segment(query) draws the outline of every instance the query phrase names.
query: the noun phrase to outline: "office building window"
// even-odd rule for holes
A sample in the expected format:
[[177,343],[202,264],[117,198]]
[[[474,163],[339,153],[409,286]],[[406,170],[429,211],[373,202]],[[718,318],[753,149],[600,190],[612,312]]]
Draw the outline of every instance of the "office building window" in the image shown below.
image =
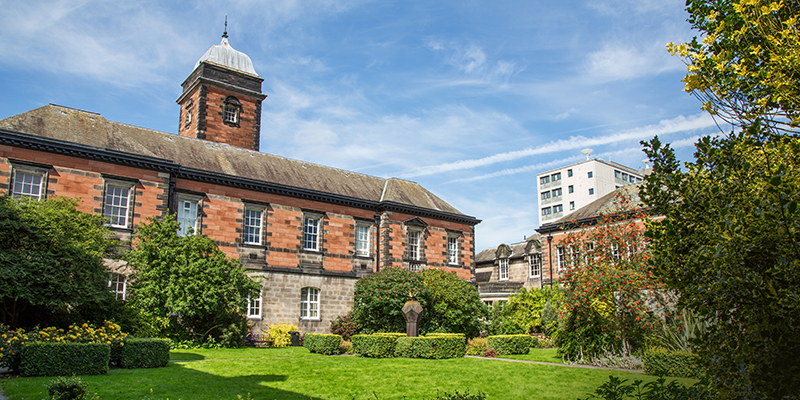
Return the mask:
[[560,172],[551,175],[551,179],[553,182],[557,181],[561,179],[561,174]]
[[546,208],[542,208],[542,215],[550,215],[552,213],[552,209],[549,207],[544,207]]
[[575,203],[574,201],[570,201],[569,206],[570,208],[568,209],[573,210],[575,209]]
[[553,207],[553,213],[556,213],[563,212],[563,206],[561,205],[556,205],[554,206]]
[[589,195],[593,195],[594,194],[594,190],[595,189],[591,188],[589,190],[588,188]]
[[551,195],[550,191],[546,191],[541,193],[541,199],[544,200],[548,199],[552,196]]
[[568,169],[567,172],[568,177],[572,177],[573,175],[573,171],[572,169]]
[[573,193],[574,191],[574,187],[573,185],[569,185],[568,188],[568,193]]
[[561,196],[562,194],[562,190],[561,188],[557,188],[557,189],[552,190],[552,196],[554,197]]
[[620,179],[621,177],[621,171],[617,170],[614,171],[615,177],[615,178]]
[[588,178],[593,178],[593,172],[591,171],[590,170],[587,174]]
[[550,178],[549,176],[545,176],[540,178],[540,184],[545,184],[550,182]]

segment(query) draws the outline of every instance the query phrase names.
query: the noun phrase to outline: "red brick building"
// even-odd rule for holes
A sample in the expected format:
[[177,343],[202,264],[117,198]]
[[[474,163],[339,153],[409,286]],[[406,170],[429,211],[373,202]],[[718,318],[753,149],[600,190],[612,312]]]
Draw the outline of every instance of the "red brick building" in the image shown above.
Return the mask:
[[[261,297],[249,300],[248,315],[258,326],[286,322],[297,324],[303,332],[326,332],[332,319],[352,309],[353,289],[357,278],[390,266],[412,269],[439,268],[453,271],[466,280],[474,277],[474,226],[481,221],[463,214],[415,182],[369,176],[259,152],[261,105],[267,96],[261,93],[261,81],[247,56],[231,48],[225,35],[220,45],[211,46],[184,83],[180,98],[179,135],[109,121],[98,114],[50,104],[0,121],[0,194],[45,198],[51,196],[80,197],[82,210],[107,215],[110,228],[127,245],[134,230],[149,217],[176,213],[181,224],[181,234],[202,234],[214,239],[228,256],[238,258],[252,276],[263,277]],[[112,289],[124,298],[127,269],[123,262],[110,260]]]

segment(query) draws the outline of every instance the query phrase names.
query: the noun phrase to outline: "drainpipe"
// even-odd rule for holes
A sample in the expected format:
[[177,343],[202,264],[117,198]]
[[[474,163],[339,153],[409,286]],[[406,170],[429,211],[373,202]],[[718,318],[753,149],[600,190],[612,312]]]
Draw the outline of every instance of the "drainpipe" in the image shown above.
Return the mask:
[[376,212],[374,216],[376,231],[376,238],[375,243],[376,243],[375,266],[375,272],[380,272],[380,232],[381,216],[380,212]]
[[553,275],[552,254],[552,235],[549,233],[547,238],[548,242],[548,262],[549,266],[550,284],[551,289],[553,285]]

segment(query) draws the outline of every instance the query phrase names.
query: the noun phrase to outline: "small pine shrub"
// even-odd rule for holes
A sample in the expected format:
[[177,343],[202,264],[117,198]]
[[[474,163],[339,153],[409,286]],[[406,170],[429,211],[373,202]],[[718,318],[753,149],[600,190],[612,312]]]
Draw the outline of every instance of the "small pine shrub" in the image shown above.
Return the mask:
[[97,400],[99,396],[95,393],[89,392],[86,383],[76,376],[70,377],[59,377],[52,381],[47,386],[48,392],[50,396],[50,400]]
[[291,345],[291,336],[289,332],[294,331],[298,331],[298,327],[296,325],[285,323],[280,324],[270,325],[268,329],[265,333],[268,333],[271,338],[272,338],[274,347],[287,347]]

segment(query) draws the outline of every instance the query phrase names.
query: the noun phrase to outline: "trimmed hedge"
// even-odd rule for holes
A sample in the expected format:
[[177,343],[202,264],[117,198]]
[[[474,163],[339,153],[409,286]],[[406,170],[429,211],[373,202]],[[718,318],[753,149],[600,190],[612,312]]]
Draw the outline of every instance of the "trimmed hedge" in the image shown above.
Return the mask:
[[68,343],[46,342],[29,342],[22,351],[19,373],[23,376],[58,376],[81,375],[92,375],[107,374],[110,360],[110,345],[105,343]]
[[701,365],[699,356],[695,353],[673,351],[669,351],[665,349],[655,349],[646,351],[642,357],[645,373],[651,375],[677,377],[700,379],[705,373],[704,369]]
[[328,355],[341,354],[341,345],[343,341],[342,336],[335,334],[326,334],[306,333],[304,345],[311,353],[316,353]]
[[495,350],[498,355],[525,354],[529,354],[530,348],[535,346],[534,337],[526,334],[518,334],[516,335],[503,335],[489,336],[487,339],[487,347]]
[[445,335],[439,334],[437,335],[430,335],[423,337],[401,337],[397,339],[395,350],[395,356],[400,357],[414,358],[437,359],[458,358],[464,356],[466,351],[465,336],[458,334]]
[[398,338],[407,336],[405,333],[376,333],[369,335],[353,335],[351,339],[353,346],[352,350],[354,354],[364,357],[385,358],[394,356],[396,343]]
[[169,353],[170,349],[170,340],[166,339],[148,338],[130,338],[125,340],[123,346],[120,347],[120,367],[129,369],[140,368],[151,368],[164,367],[168,364],[170,357]]

